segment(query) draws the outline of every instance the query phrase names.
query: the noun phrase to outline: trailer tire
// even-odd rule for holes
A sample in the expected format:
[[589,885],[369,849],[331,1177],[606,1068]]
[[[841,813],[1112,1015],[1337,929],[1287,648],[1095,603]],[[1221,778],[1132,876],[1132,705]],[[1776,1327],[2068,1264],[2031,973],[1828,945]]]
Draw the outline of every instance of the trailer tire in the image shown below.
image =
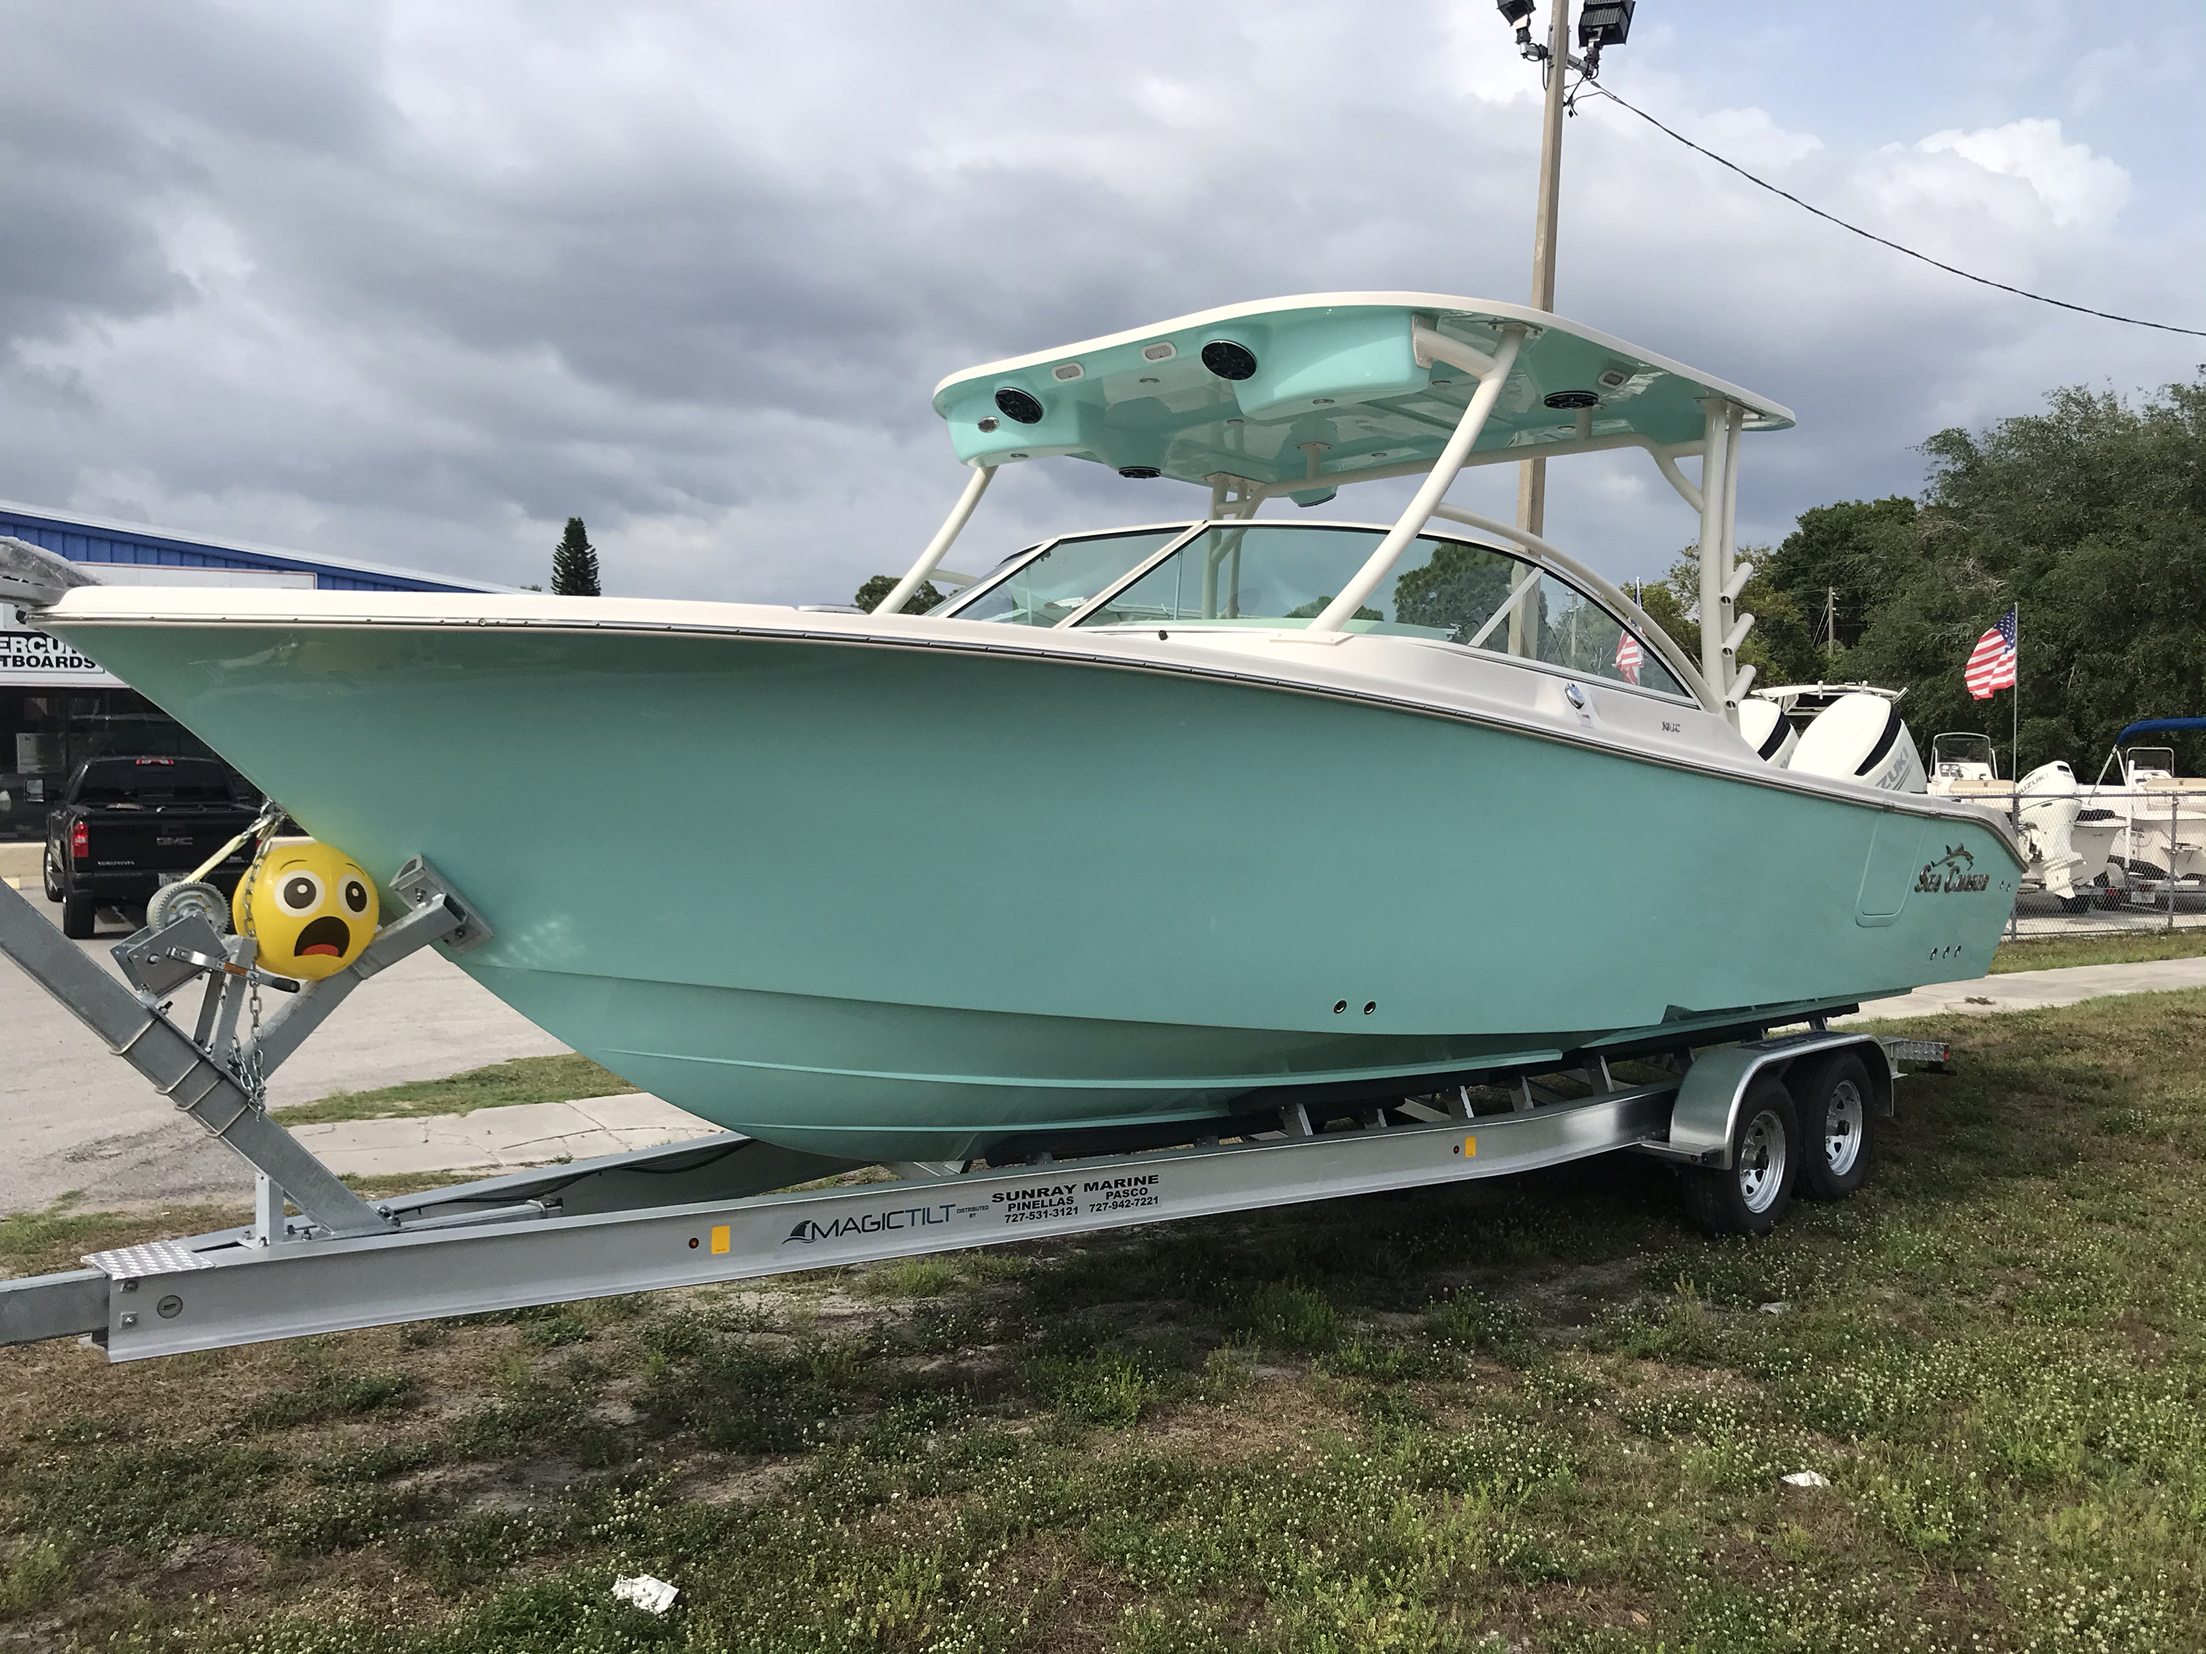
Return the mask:
[[74,940],[90,940],[96,933],[96,900],[90,893],[72,892],[65,895],[62,902],[61,930],[64,936]]
[[1804,1149],[1797,1192],[1807,1198],[1829,1201],[1848,1197],[1866,1183],[1874,1164],[1876,1095],[1867,1066],[1858,1052],[1842,1049],[1816,1061],[1798,1076],[1794,1084]]
[[1698,1170],[1686,1174],[1687,1205],[1695,1223],[1709,1234],[1759,1236],[1773,1229],[1787,1210],[1801,1164],[1801,1133],[1792,1097],[1782,1081],[1766,1074],[1752,1081],[1741,1103],[1730,1143],[1731,1168]]

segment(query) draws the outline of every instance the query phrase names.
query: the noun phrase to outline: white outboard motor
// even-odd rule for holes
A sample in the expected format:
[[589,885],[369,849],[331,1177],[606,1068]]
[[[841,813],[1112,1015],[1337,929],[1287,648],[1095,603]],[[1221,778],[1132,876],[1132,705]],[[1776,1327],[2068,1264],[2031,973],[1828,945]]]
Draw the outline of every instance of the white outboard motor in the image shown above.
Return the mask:
[[2105,872],[2122,824],[2112,810],[2085,807],[2089,803],[2068,764],[2057,761],[2038,767],[2023,777],[2016,792],[2020,836],[2045,889],[2072,907],[2080,906],[2089,890]]
[[1895,701],[1863,691],[1844,694],[1821,712],[1800,736],[1788,766],[1792,771],[1858,781],[1889,792],[1924,793],[1927,787],[1922,763]]
[[1739,729],[1742,736],[1764,761],[1775,767],[1787,767],[1799,740],[1798,732],[1775,702],[1750,696],[1741,701],[1739,707]]

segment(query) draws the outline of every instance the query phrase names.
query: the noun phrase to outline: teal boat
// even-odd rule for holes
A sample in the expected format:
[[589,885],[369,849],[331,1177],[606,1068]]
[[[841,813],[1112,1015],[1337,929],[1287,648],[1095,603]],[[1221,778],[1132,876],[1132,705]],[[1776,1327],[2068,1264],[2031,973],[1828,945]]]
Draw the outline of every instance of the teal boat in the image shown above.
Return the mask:
[[[1734,504],[1742,435],[1793,423],[1776,403],[1560,318],[1505,305],[1419,294],[1351,294],[1230,307],[954,375],[934,395],[970,480],[945,525],[874,614],[616,598],[79,587],[38,621],[150,697],[382,881],[421,855],[488,921],[494,936],[457,963],[522,1014],[631,1081],[711,1121],[774,1143],[849,1158],[943,1161],[1195,1136],[1280,1110],[1428,1094],[1498,1068],[1673,1048],[1985,969],[2023,866],[2001,818],[1971,804],[1771,767],[1740,736]],[[1611,584],[1546,540],[1444,502],[1464,466],[1640,448],[1701,519],[1702,650],[1690,659]],[[941,564],[998,468],[1057,455],[1106,464],[1152,495],[1191,483],[1208,502],[1139,527],[1055,538],[1017,553],[925,615],[902,610]],[[1363,479],[1424,477],[1397,520],[1367,525],[1289,513]],[[634,806],[610,811],[592,777],[615,764]]]

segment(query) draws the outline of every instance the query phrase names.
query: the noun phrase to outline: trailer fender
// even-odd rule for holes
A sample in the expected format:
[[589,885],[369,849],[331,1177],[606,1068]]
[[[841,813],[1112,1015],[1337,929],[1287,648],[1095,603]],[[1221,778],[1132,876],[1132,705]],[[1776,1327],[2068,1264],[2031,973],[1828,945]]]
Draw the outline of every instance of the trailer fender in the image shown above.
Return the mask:
[[1800,1060],[1840,1050],[1860,1049],[1878,1093],[1875,1103],[1881,1115],[1891,1113],[1893,1069],[1889,1053],[1877,1037],[1863,1033],[1824,1031],[1774,1037],[1715,1048],[1696,1055],[1679,1088],[1672,1115],[1668,1144],[1669,1156],[1720,1169],[1731,1168],[1731,1145],[1740,1107],[1750,1083],[1764,1072],[1781,1076]]

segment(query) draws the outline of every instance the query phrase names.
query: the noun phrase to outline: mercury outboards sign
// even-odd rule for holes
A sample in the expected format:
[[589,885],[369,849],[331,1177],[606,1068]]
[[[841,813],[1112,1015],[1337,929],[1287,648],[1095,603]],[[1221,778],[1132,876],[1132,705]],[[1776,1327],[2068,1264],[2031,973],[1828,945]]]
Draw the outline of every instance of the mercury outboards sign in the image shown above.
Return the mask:
[[65,687],[119,687],[121,681],[63,641],[31,627],[23,609],[10,604],[0,610],[0,658],[0,681],[27,686],[50,684]]
[[23,685],[116,687],[121,682],[71,646],[32,626],[30,611],[59,600],[70,588],[99,583],[94,576],[61,556],[13,536],[0,536],[0,682]]

